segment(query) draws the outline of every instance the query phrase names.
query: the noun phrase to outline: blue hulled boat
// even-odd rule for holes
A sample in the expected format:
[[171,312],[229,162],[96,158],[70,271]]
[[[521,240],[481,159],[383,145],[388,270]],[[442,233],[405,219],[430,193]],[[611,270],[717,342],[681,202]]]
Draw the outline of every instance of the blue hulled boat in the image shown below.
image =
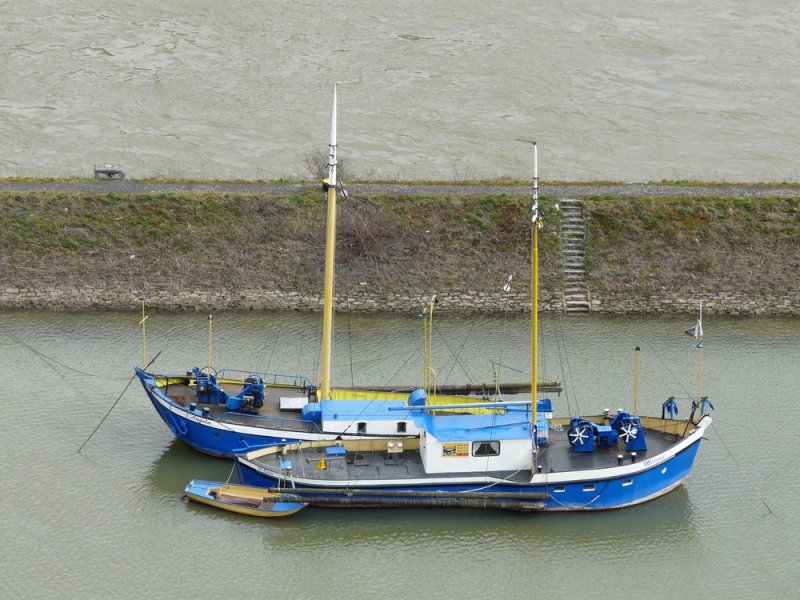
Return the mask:
[[[530,409],[526,414],[503,408],[492,408],[498,412],[488,415],[449,415],[424,413],[420,420],[421,438],[296,444],[275,447],[236,457],[240,478],[245,484],[293,493],[312,505],[341,506],[445,506],[540,511],[600,510],[627,507],[656,498],[681,484],[690,473],[701,439],[712,418],[705,416],[696,423],[655,418],[639,420],[638,439],[647,439],[645,450],[627,450],[616,441],[596,446],[590,451],[576,451],[573,430],[560,419],[546,419],[548,433],[536,441],[530,426]],[[602,415],[582,421],[609,424],[595,426],[594,436],[612,426],[614,419]]]
[[[243,373],[223,370],[217,371],[196,368],[182,375],[157,375],[135,367],[135,371],[155,409],[176,437],[198,450],[211,455],[229,457],[252,450],[295,441],[319,441],[354,438],[365,439],[390,436],[411,437],[418,435],[413,420],[396,412],[389,412],[388,408],[402,406],[406,394],[347,390],[345,403],[334,399],[342,393],[334,389],[331,398],[319,403],[316,387],[305,377],[262,373]],[[322,411],[323,404],[334,409]]]
[[[295,443],[249,452],[235,458],[242,483],[292,494],[310,505],[339,506],[435,506],[483,507],[536,511],[564,511],[613,509],[635,505],[665,494],[682,483],[690,473],[702,438],[712,419],[705,412],[710,403],[699,394],[687,419],[679,421],[674,397],[661,404],[661,416],[640,416],[634,411],[605,409],[597,414],[555,418],[550,399],[512,402],[429,404],[430,387],[412,391],[402,406],[388,407],[387,411],[403,415],[420,435],[414,437]],[[335,222],[336,170],[336,99],[334,105],[329,167],[329,229],[326,280],[326,301],[332,290],[332,257],[331,222]],[[532,307],[538,307],[538,231],[541,226],[538,199],[537,147],[534,142],[534,162],[532,224]],[[532,382],[538,381],[538,314],[532,310]],[[320,392],[323,402],[332,395],[324,374]],[[703,334],[700,320],[688,333],[697,339]],[[325,330],[324,348],[330,349],[330,332]]]

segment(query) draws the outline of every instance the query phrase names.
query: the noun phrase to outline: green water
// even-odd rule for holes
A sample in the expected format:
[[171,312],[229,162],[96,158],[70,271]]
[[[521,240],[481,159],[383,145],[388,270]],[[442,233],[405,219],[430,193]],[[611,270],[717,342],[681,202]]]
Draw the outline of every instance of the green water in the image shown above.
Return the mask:
[[[716,404],[715,420],[687,482],[669,495],[640,507],[602,514],[522,514],[460,510],[363,510],[307,509],[286,520],[256,520],[185,503],[182,488],[192,477],[225,479],[231,462],[200,455],[173,439],[135,382],[122,394],[142,356],[140,315],[0,312],[2,471],[7,493],[0,496],[0,598],[358,598],[362,597],[507,598],[606,596],[618,598],[792,597],[799,583],[800,525],[796,509],[800,472],[796,460],[800,439],[792,417],[798,400],[800,320],[706,317],[702,391]],[[567,381],[566,394],[555,400],[557,414],[631,405],[633,346],[641,345],[639,395],[640,412],[655,412],[669,394],[684,397],[697,392],[696,352],[682,332],[692,319],[669,317],[635,318],[595,317],[543,318],[544,376]],[[316,373],[319,314],[215,314],[212,354],[214,366]],[[422,323],[413,317],[338,315],[334,362],[335,383],[412,383],[420,380]],[[528,374],[528,321],[488,317],[477,322],[443,316],[437,323],[433,357],[440,382],[489,381],[494,360],[505,380],[525,380]],[[177,371],[206,363],[208,324],[206,315],[155,315],[147,319],[148,360],[160,351],[157,368]],[[570,353],[563,359],[559,339]]]

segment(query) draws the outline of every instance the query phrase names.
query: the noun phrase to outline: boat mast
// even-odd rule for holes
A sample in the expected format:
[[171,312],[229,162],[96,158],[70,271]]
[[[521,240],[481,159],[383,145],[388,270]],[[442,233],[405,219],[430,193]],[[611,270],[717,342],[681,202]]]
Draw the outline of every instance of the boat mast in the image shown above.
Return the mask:
[[145,369],[147,362],[146,357],[147,353],[146,346],[146,321],[150,315],[145,315],[145,301],[146,300],[142,299],[142,318],[139,324],[142,328],[142,369]]
[[209,314],[208,319],[208,338],[207,361],[207,368],[210,375],[211,372],[211,367],[212,345],[212,316],[213,315]]
[[330,399],[331,393],[330,373],[333,319],[333,292],[336,230],[336,189],[337,185],[336,172],[337,163],[336,156],[337,143],[336,139],[337,119],[337,88],[335,83],[334,92],[329,150],[328,175],[326,184],[327,190],[327,222],[323,309],[323,336],[322,341],[320,399]]
[[640,347],[636,346],[634,350],[634,369],[633,392],[633,401],[632,410],[634,415],[638,415],[638,378],[639,368],[639,359]]
[[697,379],[698,389],[697,393],[698,397],[698,406],[702,401],[702,360],[703,346],[702,339],[703,335],[702,320],[702,300],[700,300],[699,316],[697,324],[697,330],[696,339],[698,340],[696,344],[697,353]]
[[537,418],[537,397],[538,369],[538,231],[542,224],[539,211],[538,194],[538,151],[536,142],[532,142],[534,153],[534,166],[532,200],[532,275],[531,279],[532,299],[531,340],[532,344],[531,369],[532,374],[531,387],[531,397],[533,425],[535,429]]
[[431,388],[433,388],[433,395],[436,395],[436,374],[432,367],[432,348],[433,326],[433,312],[436,301],[436,295],[433,294],[428,307],[423,308],[423,388],[427,397],[431,399]]

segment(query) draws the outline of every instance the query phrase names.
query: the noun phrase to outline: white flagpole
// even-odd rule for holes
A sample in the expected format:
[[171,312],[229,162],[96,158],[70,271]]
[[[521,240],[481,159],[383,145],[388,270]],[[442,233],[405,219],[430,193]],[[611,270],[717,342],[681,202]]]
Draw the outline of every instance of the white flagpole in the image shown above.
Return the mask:
[[702,339],[703,335],[702,320],[702,299],[700,302],[700,309],[697,327],[696,337],[698,341],[696,346],[698,352],[697,356],[698,363],[697,367],[698,373],[698,388],[697,392],[698,396],[698,407],[702,401],[702,360],[703,346]]

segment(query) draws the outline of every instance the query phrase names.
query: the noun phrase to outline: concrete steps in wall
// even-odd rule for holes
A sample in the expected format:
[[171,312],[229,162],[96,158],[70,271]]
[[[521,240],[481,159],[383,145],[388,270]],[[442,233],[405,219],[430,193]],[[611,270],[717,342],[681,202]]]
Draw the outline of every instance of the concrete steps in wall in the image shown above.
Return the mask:
[[585,222],[583,212],[583,204],[581,200],[564,198],[559,201],[560,227],[560,239],[561,243],[564,284],[562,294],[565,313],[586,313],[591,312],[591,303],[585,277]]

